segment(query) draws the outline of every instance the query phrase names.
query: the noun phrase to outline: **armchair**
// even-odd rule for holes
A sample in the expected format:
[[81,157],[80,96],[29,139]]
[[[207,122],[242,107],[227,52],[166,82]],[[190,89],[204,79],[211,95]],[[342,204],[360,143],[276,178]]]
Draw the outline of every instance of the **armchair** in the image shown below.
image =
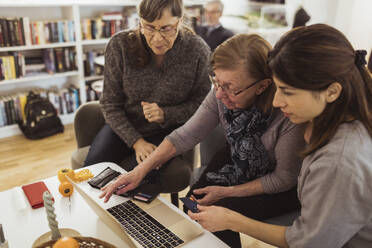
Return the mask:
[[[71,159],[72,169],[81,168],[83,165],[91,144],[97,134],[105,123],[105,120],[101,111],[100,104],[96,101],[83,104],[76,112],[74,122],[74,126],[78,149],[73,153]],[[189,184],[193,168],[194,160],[194,153],[192,149],[190,151],[173,159],[168,165],[168,166],[159,170],[159,185],[157,185],[157,191],[161,193],[170,193],[172,203],[178,207],[178,192],[186,188]],[[120,166],[126,169],[126,159],[120,163]]]

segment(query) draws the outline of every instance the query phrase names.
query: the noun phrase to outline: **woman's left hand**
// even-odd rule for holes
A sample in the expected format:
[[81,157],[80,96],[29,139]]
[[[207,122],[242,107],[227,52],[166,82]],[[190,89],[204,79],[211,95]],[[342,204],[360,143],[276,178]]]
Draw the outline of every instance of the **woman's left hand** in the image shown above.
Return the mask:
[[155,103],[141,102],[141,104],[143,108],[143,112],[145,117],[148,121],[149,122],[155,122],[160,124],[164,122],[164,111]]
[[202,227],[211,232],[221,231],[224,230],[228,229],[227,222],[228,224],[227,218],[230,210],[226,209],[226,208],[214,206],[203,206],[197,205],[199,212],[197,213],[192,213],[189,209],[188,214],[192,220],[196,220]]
[[220,186],[208,186],[206,187],[193,190],[193,193],[198,195],[203,194],[205,194],[203,198],[196,200],[200,205],[210,205],[216,202],[221,199],[226,197],[224,193],[224,191],[226,187]]

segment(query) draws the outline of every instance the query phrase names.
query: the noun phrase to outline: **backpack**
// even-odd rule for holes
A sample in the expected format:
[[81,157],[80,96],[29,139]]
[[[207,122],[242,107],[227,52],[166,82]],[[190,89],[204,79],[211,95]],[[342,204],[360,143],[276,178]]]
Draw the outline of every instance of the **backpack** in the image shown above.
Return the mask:
[[40,139],[54,134],[59,133],[64,131],[64,127],[61,122],[60,118],[58,117],[57,112],[52,103],[47,99],[37,94],[30,92],[27,97],[27,101],[24,109],[25,117],[25,122],[20,121],[18,124],[22,132],[27,138],[32,139]]

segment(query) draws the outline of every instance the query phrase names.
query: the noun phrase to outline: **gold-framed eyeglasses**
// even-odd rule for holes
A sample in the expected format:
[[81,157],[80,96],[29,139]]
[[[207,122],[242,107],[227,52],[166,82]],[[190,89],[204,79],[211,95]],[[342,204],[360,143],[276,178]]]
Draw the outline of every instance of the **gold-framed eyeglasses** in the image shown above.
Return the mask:
[[233,96],[237,96],[246,90],[252,87],[258,83],[264,79],[262,79],[258,80],[252,83],[246,87],[242,89],[238,90],[234,90],[229,88],[229,84],[224,84],[222,85],[218,83],[215,76],[209,75],[209,78],[213,85],[215,92],[217,92],[218,88],[221,88],[222,91],[228,95]]
[[162,27],[158,29],[150,25],[140,23],[142,29],[145,35],[147,35],[151,37],[155,35],[156,31],[157,33],[158,31],[163,38],[168,38],[173,36],[177,33],[178,25],[180,20],[178,19],[177,23],[174,25],[169,25]]

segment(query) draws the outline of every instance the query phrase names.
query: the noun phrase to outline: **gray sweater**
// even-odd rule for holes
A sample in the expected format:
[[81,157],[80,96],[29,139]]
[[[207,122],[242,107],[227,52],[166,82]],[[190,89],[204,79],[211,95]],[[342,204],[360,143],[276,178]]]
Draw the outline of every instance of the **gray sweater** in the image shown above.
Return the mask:
[[[210,82],[208,76],[208,68],[210,49],[201,38],[190,33],[180,33],[173,46],[166,54],[162,67],[157,67],[153,62],[143,68],[139,68],[133,65],[133,55],[129,55],[126,40],[130,31],[123,31],[113,36],[107,46],[105,53],[104,87],[101,99],[102,109],[106,121],[130,148],[140,138],[153,135],[167,129],[173,129],[183,124],[191,117],[205,97],[210,87]],[[160,125],[156,123],[150,123],[144,118],[141,101],[157,103],[165,114],[165,122]]]
[[[280,110],[275,108],[273,121],[261,138],[263,144],[268,152],[271,162],[276,163],[276,167],[274,171],[262,177],[261,180],[263,187],[265,193],[269,194],[281,192],[291,189],[297,184],[297,179],[302,160],[296,154],[304,148],[305,143],[303,137],[303,127],[290,123],[288,119],[284,117]],[[190,149],[196,144],[203,140],[220,122],[225,131],[227,124],[223,114],[223,103],[216,98],[212,89],[199,108],[188,122],[184,125],[171,133],[167,138],[175,147],[178,154]]]
[[354,247],[363,248],[372,246],[372,139],[363,124],[357,120],[350,123],[342,124],[335,135],[327,145],[316,151],[304,159],[298,182],[298,194],[302,207],[300,216],[286,232],[286,239],[290,247],[299,247],[303,248],[310,247],[318,248],[325,247]]

